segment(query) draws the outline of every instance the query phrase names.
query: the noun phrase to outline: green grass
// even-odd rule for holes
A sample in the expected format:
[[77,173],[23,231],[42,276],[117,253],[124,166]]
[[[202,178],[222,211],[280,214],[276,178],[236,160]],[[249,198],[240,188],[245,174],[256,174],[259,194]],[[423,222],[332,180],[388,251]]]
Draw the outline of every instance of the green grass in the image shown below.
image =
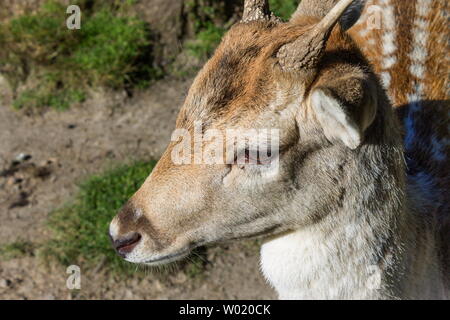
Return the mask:
[[[88,88],[102,86],[115,89],[142,85],[160,77],[162,72],[152,65],[152,34],[148,26],[141,20],[128,13],[132,1],[120,2],[110,2],[98,0],[90,1],[78,1],[82,10],[81,30],[68,30],[64,22],[68,16],[65,11],[66,7],[52,0],[44,3],[36,13],[19,15],[0,27],[0,44],[3,48],[0,52],[0,72],[5,75],[16,95],[15,108],[52,107],[58,109],[65,109],[73,103],[84,100]],[[25,84],[27,90],[17,90]]]
[[[223,36],[230,25],[226,21],[218,24],[217,21],[221,17],[225,16],[224,7],[219,5],[215,5],[207,0],[197,1],[189,0],[186,5],[191,15],[190,19],[196,22],[194,24],[195,35],[194,39],[188,40],[185,45],[188,52],[197,58],[204,60],[210,57],[220,42]],[[301,0],[269,0],[271,9],[276,15],[284,20],[288,20],[295,11],[300,1]]]
[[283,19],[284,20],[288,20],[295,11],[297,7],[300,2],[300,0],[269,0],[269,4],[272,11],[275,15]]
[[220,2],[209,0],[190,0],[186,2],[189,19],[188,20],[193,22],[192,26],[195,34],[193,39],[186,41],[185,47],[189,53],[199,59],[204,60],[210,57],[220,42],[227,29],[226,22],[226,15],[224,2]]
[[205,59],[212,55],[213,52],[220,42],[226,30],[222,27],[216,26],[212,23],[208,23],[205,27],[198,31],[194,40],[187,41],[186,46],[187,50],[194,56],[200,59]]
[[6,244],[0,246],[0,259],[5,261],[8,260],[19,258],[26,256],[32,255],[34,254],[35,246],[31,242],[20,240],[14,242]]
[[[148,39],[149,33],[143,21],[128,17],[117,17],[114,13],[107,9],[103,9],[95,13],[91,18],[86,20],[82,28],[79,41],[68,59],[68,63],[75,68],[79,67],[81,73],[88,76],[92,83],[106,85],[115,88],[119,88],[138,79],[133,79],[133,73],[139,71],[136,62],[143,57],[138,56],[146,51],[150,43]],[[148,70],[148,77],[156,76],[156,69],[152,75],[152,70]]]
[[[55,260],[65,266],[75,264],[83,268],[88,268],[92,269],[100,265],[113,275],[131,275],[136,273],[136,267],[118,257],[111,246],[108,234],[109,223],[119,210],[141,185],[154,167],[155,161],[149,162],[139,162],[129,165],[124,165],[88,179],[80,184],[78,193],[74,201],[53,212],[49,217],[48,226],[52,232],[52,238],[40,247],[40,254],[47,262]],[[191,258],[189,263],[181,264],[189,278],[194,277],[201,273],[205,264],[199,254]],[[170,268],[161,274],[169,274],[172,268]]]
[[38,108],[42,106],[48,106],[58,110],[64,110],[69,108],[73,103],[78,102],[83,102],[86,98],[86,93],[83,91],[75,89],[76,90],[67,89],[61,90],[57,90],[53,92],[44,92],[47,90],[32,89],[30,90],[26,90],[18,97],[13,101],[13,106],[15,109],[30,108]]

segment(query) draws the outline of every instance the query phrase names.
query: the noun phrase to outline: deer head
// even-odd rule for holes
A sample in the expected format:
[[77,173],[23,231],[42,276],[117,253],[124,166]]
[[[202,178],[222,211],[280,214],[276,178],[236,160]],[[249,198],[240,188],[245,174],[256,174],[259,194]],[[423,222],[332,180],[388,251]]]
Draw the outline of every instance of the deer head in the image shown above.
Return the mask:
[[[280,233],[312,224],[329,214],[332,206],[339,202],[338,182],[343,166],[359,157],[364,157],[364,146],[378,143],[376,139],[386,136],[383,115],[388,108],[381,105],[379,86],[368,65],[351,40],[336,24],[352,0],[342,0],[321,16],[304,16],[298,13],[290,22],[282,23],[271,14],[266,0],[247,0],[245,4],[244,17],[224,37],[214,55],[197,76],[179,113],[176,127],[192,137],[195,132],[205,134],[211,130],[225,135],[226,130],[277,129],[279,150],[267,162],[256,160],[256,165],[242,166],[240,160],[248,161],[252,151],[260,146],[247,143],[235,155],[223,154],[224,163],[175,163],[174,156],[179,150],[180,140],[172,141],[151,174],[142,186],[111,222],[110,233],[117,250],[127,261],[154,265],[178,259],[188,254],[196,246],[227,240]],[[207,148],[213,142],[204,139],[200,148],[195,148],[192,139],[183,144],[189,151],[188,161],[194,159],[203,147]],[[276,169],[271,165],[278,162]]]

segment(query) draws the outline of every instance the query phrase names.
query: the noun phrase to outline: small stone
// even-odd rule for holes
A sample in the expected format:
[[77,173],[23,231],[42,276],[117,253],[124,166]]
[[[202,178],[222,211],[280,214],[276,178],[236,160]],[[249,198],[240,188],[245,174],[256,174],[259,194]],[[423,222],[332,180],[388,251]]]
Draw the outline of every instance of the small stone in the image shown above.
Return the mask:
[[208,252],[207,256],[207,260],[210,261],[214,261],[214,260],[216,256],[216,252],[211,251],[209,252]]
[[9,288],[11,286],[12,282],[8,279],[0,279],[0,287],[3,288]]
[[15,160],[19,162],[23,162],[31,159],[32,157],[31,155],[23,153],[20,153],[20,154],[16,156]]
[[133,292],[129,289],[128,288],[125,292],[124,298],[127,300],[130,300],[134,298],[134,296]]
[[185,273],[184,272],[180,272],[171,280],[176,284],[182,284],[186,282],[187,281],[187,277]]
[[9,177],[6,181],[6,185],[8,186],[12,186],[12,185],[16,184],[16,179],[13,177]]
[[155,280],[154,283],[155,289],[158,291],[162,291],[166,288],[165,287],[159,280]]

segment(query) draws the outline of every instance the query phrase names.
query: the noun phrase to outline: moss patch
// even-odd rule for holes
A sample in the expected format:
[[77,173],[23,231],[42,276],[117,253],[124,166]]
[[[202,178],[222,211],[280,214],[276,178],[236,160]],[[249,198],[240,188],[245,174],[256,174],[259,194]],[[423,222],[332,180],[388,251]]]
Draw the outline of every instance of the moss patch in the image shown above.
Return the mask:
[[21,240],[19,240],[14,242],[2,245],[0,245],[0,256],[1,260],[9,260],[19,258],[26,256],[34,255],[35,245],[30,242]]
[[82,101],[89,87],[105,86],[113,88],[122,88],[148,82],[159,77],[161,73],[159,69],[152,66],[152,33],[145,23],[129,13],[130,0],[123,2],[119,5],[97,0],[98,1],[78,1],[82,13],[81,30],[69,30],[66,26],[66,7],[55,1],[48,1],[35,13],[24,14],[10,20],[7,24],[0,26],[0,43],[4,49],[0,51],[0,71],[7,79],[16,95],[14,106],[20,108],[52,107],[58,109],[66,109],[71,103]]

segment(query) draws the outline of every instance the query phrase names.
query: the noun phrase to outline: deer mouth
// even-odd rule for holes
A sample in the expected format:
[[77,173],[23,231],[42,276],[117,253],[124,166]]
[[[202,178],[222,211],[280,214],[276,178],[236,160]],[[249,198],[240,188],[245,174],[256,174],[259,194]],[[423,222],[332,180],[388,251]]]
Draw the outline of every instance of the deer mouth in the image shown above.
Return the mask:
[[192,251],[198,247],[199,247],[204,245],[208,243],[205,241],[201,241],[194,244],[189,245],[180,250],[170,254],[157,256],[155,257],[149,258],[143,261],[138,263],[144,264],[150,266],[154,266],[166,264],[179,260],[180,260],[188,256]]
[[175,253],[162,256],[149,259],[145,260],[140,263],[147,265],[160,265],[165,264],[179,260],[189,255],[191,251],[191,249],[189,248]]

